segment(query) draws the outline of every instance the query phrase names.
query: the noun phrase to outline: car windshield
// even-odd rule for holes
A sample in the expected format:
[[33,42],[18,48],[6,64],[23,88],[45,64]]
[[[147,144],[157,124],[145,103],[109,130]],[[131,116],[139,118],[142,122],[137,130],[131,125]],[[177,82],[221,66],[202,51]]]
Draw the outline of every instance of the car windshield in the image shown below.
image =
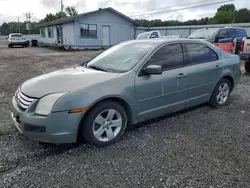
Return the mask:
[[203,30],[198,30],[191,34],[188,38],[191,39],[207,39],[212,37],[215,36],[216,32],[217,34],[218,29],[201,29]]
[[91,68],[98,70],[110,72],[125,72],[130,70],[148,53],[151,49],[157,45],[157,43],[147,42],[137,42],[133,41],[135,42],[125,42],[117,45],[107,50],[93,59],[87,63],[86,67]]
[[148,31],[147,33],[143,33],[138,35],[136,39],[138,40],[139,38],[139,40],[143,39],[147,39],[150,33]]

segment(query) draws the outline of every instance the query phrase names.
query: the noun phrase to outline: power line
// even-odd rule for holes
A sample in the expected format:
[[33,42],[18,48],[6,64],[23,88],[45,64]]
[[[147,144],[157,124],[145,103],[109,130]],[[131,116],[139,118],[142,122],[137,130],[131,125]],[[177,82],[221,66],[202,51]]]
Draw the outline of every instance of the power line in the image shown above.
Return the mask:
[[129,13],[125,14],[131,16],[132,15],[133,17],[133,14],[144,13],[153,11],[167,9],[177,7],[188,5],[199,3],[206,2],[209,0],[200,0],[202,1],[198,1],[190,3],[181,4],[174,6],[163,7],[161,8],[150,10],[138,12]]
[[182,8],[169,10],[162,11],[149,13],[141,14],[133,15],[130,17],[141,16],[145,16],[149,15],[158,14],[169,12],[171,12],[183,10],[189,9],[202,7],[207,6],[218,4],[231,2],[235,0],[224,0],[226,1],[217,2],[206,4],[194,6]]

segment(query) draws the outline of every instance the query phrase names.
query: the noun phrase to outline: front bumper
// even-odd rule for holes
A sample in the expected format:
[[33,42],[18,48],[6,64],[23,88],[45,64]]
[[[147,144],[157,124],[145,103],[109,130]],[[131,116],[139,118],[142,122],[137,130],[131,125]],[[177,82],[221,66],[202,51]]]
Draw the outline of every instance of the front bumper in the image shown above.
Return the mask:
[[70,114],[66,111],[61,112],[51,113],[47,116],[43,116],[37,115],[29,109],[34,109],[35,102],[27,109],[24,111],[21,110],[17,104],[14,96],[12,99],[12,111],[11,115],[15,125],[18,130],[24,135],[32,139],[32,140],[36,140],[41,142],[52,143],[73,143],[77,141],[78,129],[81,120],[84,114],[80,113]]

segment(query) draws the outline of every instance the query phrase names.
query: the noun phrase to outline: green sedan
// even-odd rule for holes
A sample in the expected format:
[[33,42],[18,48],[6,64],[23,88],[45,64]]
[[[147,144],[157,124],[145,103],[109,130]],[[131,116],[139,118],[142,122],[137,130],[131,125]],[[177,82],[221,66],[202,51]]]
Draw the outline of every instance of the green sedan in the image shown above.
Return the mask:
[[228,103],[231,91],[238,84],[241,74],[239,57],[225,52],[208,42],[197,40],[174,38],[167,39],[125,41],[111,48],[84,64],[71,68],[61,70],[36,77],[25,82],[18,88],[12,100],[12,118],[17,129],[24,135],[40,142],[51,143],[73,143],[82,138],[92,145],[99,147],[110,145],[122,136],[127,126],[150,119],[204,103],[207,103],[214,107],[222,107]]

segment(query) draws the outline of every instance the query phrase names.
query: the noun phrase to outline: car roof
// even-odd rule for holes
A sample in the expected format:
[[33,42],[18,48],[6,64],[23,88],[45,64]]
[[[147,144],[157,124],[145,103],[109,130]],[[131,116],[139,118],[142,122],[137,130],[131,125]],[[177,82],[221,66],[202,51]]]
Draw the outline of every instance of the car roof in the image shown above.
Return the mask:
[[182,43],[185,42],[192,42],[204,44],[205,44],[209,43],[203,40],[195,39],[179,38],[158,38],[156,39],[149,39],[135,40],[127,41],[125,42],[134,43],[148,43],[157,44],[157,46],[160,45],[167,43],[178,42]]
[[23,35],[20,33],[12,33],[9,35]]
[[210,28],[204,28],[196,30],[196,31],[201,30],[216,30],[229,29],[240,29],[244,30],[244,28],[240,27],[226,27],[220,28],[212,27]]

